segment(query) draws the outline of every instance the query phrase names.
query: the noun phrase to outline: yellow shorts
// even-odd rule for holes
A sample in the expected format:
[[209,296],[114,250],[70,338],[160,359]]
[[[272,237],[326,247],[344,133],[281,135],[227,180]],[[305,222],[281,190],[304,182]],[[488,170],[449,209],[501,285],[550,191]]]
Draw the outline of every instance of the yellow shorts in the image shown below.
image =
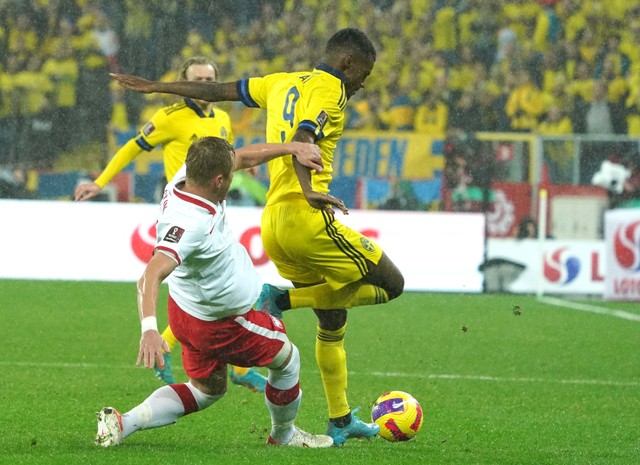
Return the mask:
[[324,280],[337,288],[349,283],[359,281],[368,271],[367,259],[377,265],[382,255],[382,250],[374,241],[342,224],[332,215],[311,207],[303,197],[299,199],[282,201],[265,207],[261,223],[261,233],[265,251],[276,266],[280,275],[284,278],[294,282],[312,284]]

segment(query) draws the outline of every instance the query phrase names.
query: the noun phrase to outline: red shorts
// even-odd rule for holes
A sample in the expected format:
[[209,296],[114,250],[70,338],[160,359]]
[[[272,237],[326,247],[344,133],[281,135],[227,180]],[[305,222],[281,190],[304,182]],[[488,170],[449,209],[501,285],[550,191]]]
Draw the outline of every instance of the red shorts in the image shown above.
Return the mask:
[[169,295],[168,304],[168,323],[176,337],[182,344],[182,358],[185,371],[190,378],[208,378],[212,372],[225,368],[227,364],[244,367],[269,365],[288,339],[282,321],[266,313],[256,311],[252,309],[241,315],[228,317],[215,321],[206,321],[193,317],[181,309]]

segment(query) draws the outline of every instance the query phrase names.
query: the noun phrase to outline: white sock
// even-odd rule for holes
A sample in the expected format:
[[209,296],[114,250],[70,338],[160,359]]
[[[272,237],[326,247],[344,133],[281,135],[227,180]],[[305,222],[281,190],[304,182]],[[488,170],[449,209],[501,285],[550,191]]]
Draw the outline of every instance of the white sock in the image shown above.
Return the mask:
[[155,428],[175,423],[182,416],[206,408],[223,396],[211,396],[201,392],[189,383],[164,386],[156,390],[142,403],[128,412],[122,415],[123,425],[123,439],[137,430]]
[[272,422],[271,438],[280,443],[285,444],[289,442],[294,432],[294,421],[300,406],[302,393],[299,387],[299,375],[300,361],[298,349],[292,345],[292,354],[289,362],[284,368],[277,370],[269,369],[268,381],[265,393],[265,402],[270,413]]

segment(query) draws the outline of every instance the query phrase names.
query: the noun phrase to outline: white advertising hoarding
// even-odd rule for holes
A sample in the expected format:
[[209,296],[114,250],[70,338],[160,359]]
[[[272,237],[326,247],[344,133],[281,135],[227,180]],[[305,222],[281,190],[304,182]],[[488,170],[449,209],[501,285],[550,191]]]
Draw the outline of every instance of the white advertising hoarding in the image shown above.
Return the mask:
[[[90,280],[95,281],[136,281],[141,275],[155,243],[155,225],[158,209],[157,205],[124,203],[23,201],[0,200],[0,220],[9,234],[0,262],[0,279]],[[434,291],[481,292],[483,276],[478,268],[483,259],[484,239],[484,217],[479,214],[466,214],[353,210],[346,216],[336,213],[340,221],[376,240],[404,274],[407,290]],[[228,208],[228,220],[239,241],[244,245],[265,282],[286,287],[289,283],[281,278],[263,250],[260,238],[260,224],[261,208]]]
[[621,300],[640,301],[640,209],[618,209],[605,212],[605,247],[607,270],[604,297],[610,300]]
[[559,294],[581,294],[602,295],[604,291],[605,262],[603,241],[589,240],[545,240],[542,244],[535,239],[489,239],[487,255],[489,260],[503,259],[522,265],[523,269],[505,286],[504,291],[519,293],[536,293],[541,287],[542,293]]

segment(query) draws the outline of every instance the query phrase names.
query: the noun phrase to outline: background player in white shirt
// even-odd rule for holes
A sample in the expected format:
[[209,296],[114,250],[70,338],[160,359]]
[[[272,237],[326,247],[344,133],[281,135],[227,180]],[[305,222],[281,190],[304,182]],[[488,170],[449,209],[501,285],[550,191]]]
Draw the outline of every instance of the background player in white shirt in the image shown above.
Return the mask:
[[267,444],[320,448],[334,445],[329,436],[308,434],[293,425],[301,400],[299,381],[300,360],[298,350],[288,339],[283,323],[277,318],[251,308],[260,294],[261,281],[246,251],[229,230],[225,214],[225,198],[232,180],[234,170],[248,167],[286,153],[310,155],[311,165],[318,169],[322,168],[319,154],[311,144],[259,144],[260,149],[252,148],[240,149],[237,157],[229,143],[218,137],[205,137],[194,142],[188,150],[185,166],[166,187],[157,226],[158,240],[154,254],[138,283],[138,303],[142,332],[137,363],[150,369],[163,360],[163,351],[169,348],[157,330],[156,313],[159,290],[163,281],[168,279],[169,291],[168,313],[170,326],[183,346],[182,358],[185,370],[190,379],[187,383],[166,385],[158,389],[141,404],[123,415],[112,407],[105,407],[98,414],[98,431],[95,444],[107,447],[119,444],[123,439],[136,431],[175,423],[179,417],[207,408],[221,398],[226,391],[227,364],[242,366],[264,366],[270,369],[264,398],[271,416],[271,430]]

